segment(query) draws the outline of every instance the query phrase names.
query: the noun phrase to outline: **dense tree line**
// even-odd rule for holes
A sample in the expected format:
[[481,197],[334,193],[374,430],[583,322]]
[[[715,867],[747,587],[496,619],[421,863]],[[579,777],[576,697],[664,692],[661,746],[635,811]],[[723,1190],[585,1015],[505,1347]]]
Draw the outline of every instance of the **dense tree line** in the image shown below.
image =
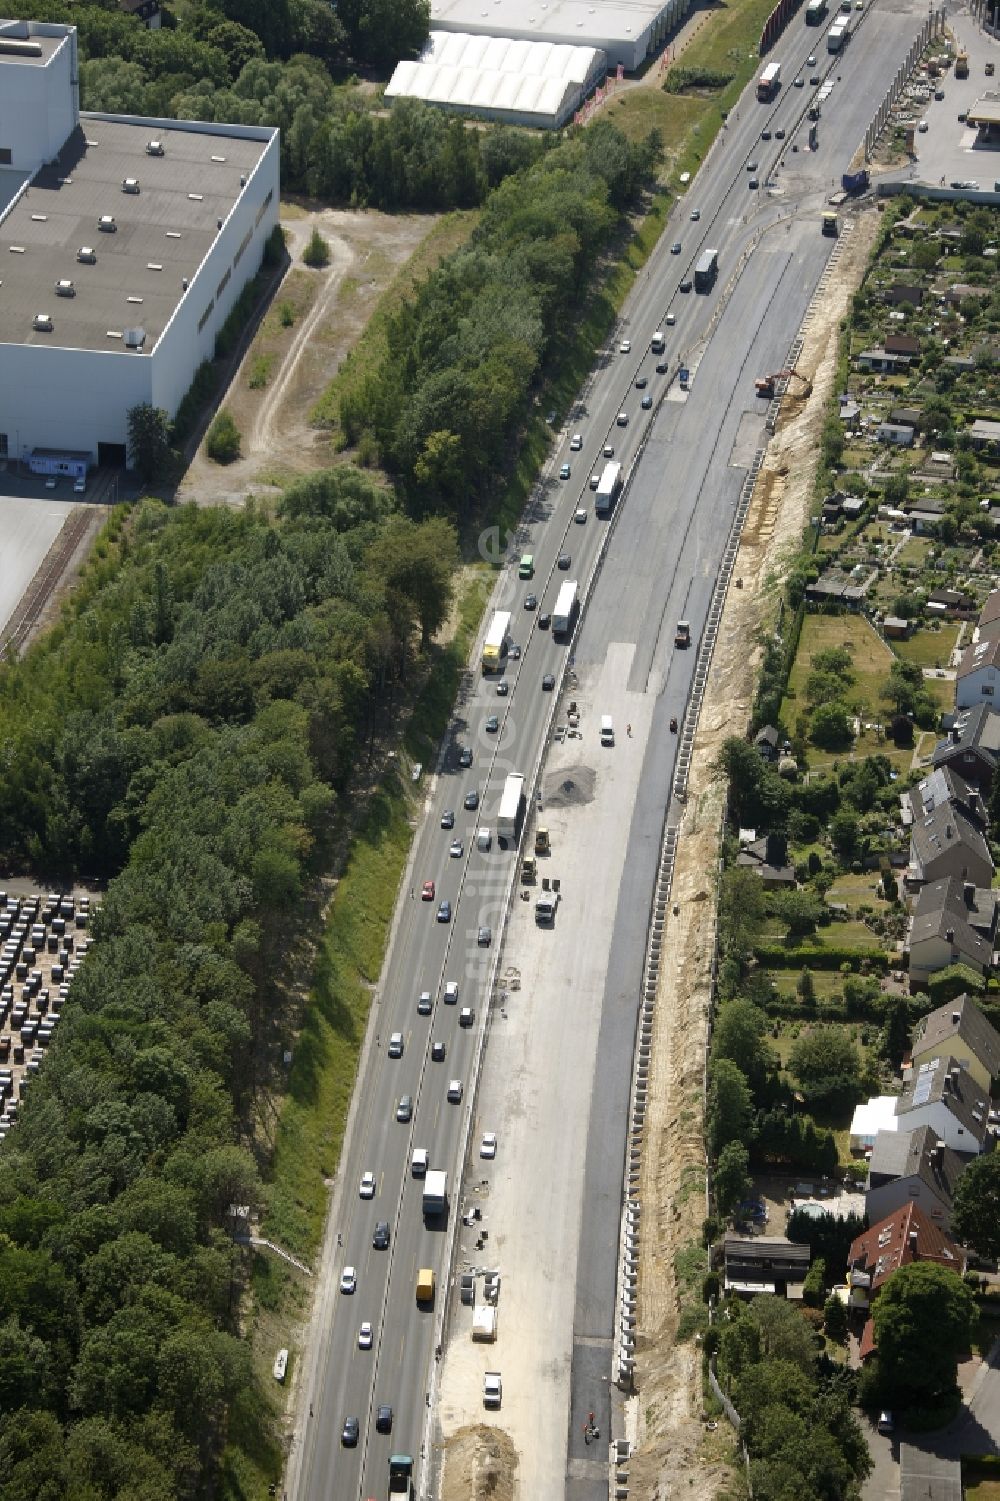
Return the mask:
[[333,82],[330,69],[344,51],[345,24],[371,35],[375,21],[384,34],[378,45],[380,65],[388,69],[398,58],[418,51],[426,35],[426,0],[377,0],[333,8],[323,0],[289,0],[289,4],[252,6],[245,0],[216,0],[191,8],[181,24],[151,32],[133,18],[97,5],[70,6],[65,0],[19,0],[21,13],[40,19],[72,21],[79,28],[81,104],[87,110],[280,127],[282,188],[357,207],[435,211],[476,206],[506,176],[532,163],[550,144],[547,136],[499,127],[471,131],[461,121],[417,100],[401,100],[385,111],[380,94]]
[[246,1260],[233,1243],[230,1207],[263,1201],[249,1128],[257,1071],[280,1030],[273,987],[289,917],[324,848],[324,838],[373,721],[447,609],[456,539],[444,522],[412,523],[399,515],[390,492],[346,467],[289,490],[280,517],[142,503],[127,521],[118,513],[63,623],[26,656],[0,670],[0,729],[6,769],[0,789],[0,857],[7,864],[112,878],[94,925],[97,942],[74,984],[72,1002],[0,1159],[0,1467],[9,1501],[169,1501],[210,1493],[229,1420],[253,1428],[259,1399],[237,1320]]
[[718,1377],[735,1404],[742,1421],[740,1435],[749,1456],[749,1477],[755,1501],[786,1501],[795,1497],[809,1497],[819,1501],[858,1501],[861,1484],[872,1468],[864,1432],[851,1409],[854,1375],[819,1353],[823,1342],[796,1305],[778,1297],[763,1294],[744,1304],[738,1299],[728,1299],[724,1317],[711,1333],[710,1345],[717,1349]]
[[511,446],[525,417],[537,374],[564,327],[575,320],[592,269],[658,154],[655,135],[642,145],[633,145],[607,121],[550,149],[529,168],[506,178],[490,196],[472,240],[445,260],[389,319],[385,352],[376,366],[344,390],[338,415],[349,442],[357,443],[367,434],[375,438],[381,459],[416,504],[462,511],[510,459]]

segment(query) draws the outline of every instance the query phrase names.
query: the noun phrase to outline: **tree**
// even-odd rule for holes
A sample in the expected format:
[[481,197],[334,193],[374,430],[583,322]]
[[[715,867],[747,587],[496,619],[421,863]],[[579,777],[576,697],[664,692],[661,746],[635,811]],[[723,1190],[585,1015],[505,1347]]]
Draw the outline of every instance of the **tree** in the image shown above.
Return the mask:
[[887,679],[882,688],[882,695],[897,713],[912,713],[916,697],[923,691],[923,676],[921,668],[917,663],[900,660],[895,660],[892,665]]
[[951,1233],[961,1243],[969,1246],[982,1256],[991,1260],[1000,1259],[1000,1153],[994,1152],[987,1155],[976,1157],[965,1170],[956,1187],[951,1227]]
[[746,1147],[737,1141],[730,1141],[718,1155],[713,1180],[717,1206],[720,1214],[728,1216],[740,1201],[745,1198],[751,1187],[751,1179],[749,1173],[749,1155]]
[[897,998],[888,1005],[879,1042],[879,1053],[896,1071],[900,1068],[910,1040],[910,1029],[909,1012],[906,1002],[901,998]]
[[772,899],[772,907],[777,917],[786,923],[790,935],[797,936],[804,936],[814,931],[823,911],[822,903],[810,892],[803,890],[788,890],[775,893]]
[[837,1344],[841,1344],[846,1340],[848,1332],[848,1322],[847,1311],[843,1302],[837,1295],[831,1294],[826,1300],[823,1308],[825,1333],[830,1340]]
[[818,705],[812,712],[809,723],[809,733],[814,744],[821,749],[832,751],[842,750],[849,747],[853,739],[853,732],[851,719],[846,708],[842,702],[833,700]]
[[806,1098],[811,1102],[848,1102],[856,1098],[860,1077],[860,1058],[853,1042],[839,1027],[821,1026],[803,1033],[794,1043],[788,1061],[789,1070],[798,1081]]
[[767,1019],[763,1011],[747,999],[737,998],[720,1005],[712,1036],[712,1062],[728,1059],[742,1072],[756,1097],[765,1091],[774,1072],[777,1060],[775,1054],[766,1039]]
[[860,826],[858,815],[848,808],[842,807],[834,815],[830,822],[829,829],[832,850],[842,859],[849,860],[853,858],[859,848]]
[[235,422],[228,410],[223,409],[218,412],[207,433],[205,443],[206,452],[211,459],[220,464],[228,464],[234,461],[240,456],[241,446],[240,434]]
[[706,1111],[706,1122],[710,1154],[715,1158],[728,1143],[735,1140],[742,1141],[749,1135],[753,1112],[750,1088],[745,1075],[735,1064],[726,1059],[719,1059],[711,1064]]
[[811,1007],[815,1005],[815,985],[811,971],[806,965],[801,972],[796,983],[796,993],[804,1006]]
[[977,1317],[975,1298],[956,1273],[933,1262],[917,1261],[900,1268],[883,1286],[873,1310],[880,1387],[888,1399],[900,1406],[937,1407],[955,1394],[958,1357],[968,1350]]
[[725,741],[721,754],[721,766],[729,782],[730,813],[734,822],[739,825],[762,826],[775,833],[785,821],[790,796],[787,785],[766,763],[755,748],[740,737],[731,737]]
[[820,1257],[812,1260],[803,1285],[803,1302],[808,1306],[814,1308],[820,1308],[825,1301],[826,1285],[826,1272],[824,1260]]
[[127,449],[130,461],[146,484],[162,473],[170,456],[170,421],[166,411],[141,402],[127,411]]

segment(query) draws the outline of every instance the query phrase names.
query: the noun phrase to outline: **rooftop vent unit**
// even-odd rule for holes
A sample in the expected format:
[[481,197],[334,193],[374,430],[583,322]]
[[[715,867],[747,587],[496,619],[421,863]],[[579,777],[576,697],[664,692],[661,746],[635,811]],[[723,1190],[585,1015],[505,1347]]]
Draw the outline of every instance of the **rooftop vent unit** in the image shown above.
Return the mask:
[[145,149],[147,155],[152,156],[161,156],[165,155],[163,143],[157,139],[153,139],[147,142]]
[[75,287],[72,280],[58,280],[55,284],[55,291],[57,296],[64,297],[75,297]]
[[139,194],[140,188],[138,178],[127,177],[122,180],[122,192],[134,195]]
[[96,253],[92,247],[86,246],[81,246],[77,252],[77,261],[86,264],[95,264],[97,259]]
[[40,57],[44,54],[41,43],[31,40],[23,40],[3,35],[0,39],[0,53],[23,57]]
[[33,318],[33,328],[37,331],[52,331],[53,325],[51,317],[46,313],[36,313]]
[[98,220],[98,228],[100,232],[107,233],[115,233],[117,230],[117,225],[114,216],[110,215],[101,215]]
[[240,187],[245,189],[247,179],[245,174],[241,174],[240,179]]
[[133,350],[142,350],[146,336],[146,331],[140,327],[138,328],[129,328],[124,331],[124,342],[126,347]]

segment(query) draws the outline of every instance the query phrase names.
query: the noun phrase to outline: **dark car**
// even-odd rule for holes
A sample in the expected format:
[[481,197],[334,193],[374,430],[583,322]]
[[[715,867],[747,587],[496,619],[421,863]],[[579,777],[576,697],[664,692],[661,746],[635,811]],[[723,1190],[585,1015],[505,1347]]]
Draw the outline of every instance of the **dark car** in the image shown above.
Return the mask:
[[746,165],[746,169],[748,172],[755,173],[758,169],[758,162],[755,160],[751,160]]
[[785,129],[778,127],[774,133],[775,139],[779,140],[783,140],[785,137]]
[[543,691],[553,691],[555,684],[554,674],[548,673],[543,676],[541,687]]
[[644,389],[647,385],[647,377],[640,375],[635,378],[635,387],[638,389]]
[[488,733],[497,733],[499,728],[499,720],[497,715],[490,715],[485,722],[485,731]]
[[510,646],[508,654],[511,660],[519,660],[521,656],[521,648],[519,644],[515,643]]
[[349,1417],[344,1422],[341,1439],[343,1447],[354,1447],[358,1444],[359,1438],[359,1420],[355,1417]]
[[505,680],[501,680],[496,687],[496,695],[504,697],[509,695],[509,683]]
[[748,184],[749,190],[755,190],[759,188],[759,180],[755,177],[750,177]]
[[478,808],[479,804],[479,793],[475,789],[466,794],[464,801],[464,808],[467,810],[474,810]]
[[551,623],[551,616],[549,612],[544,612],[539,614],[537,622],[539,629],[544,630],[548,630]]
[[651,409],[653,402],[652,397],[648,394],[643,396],[641,403],[642,409],[647,410]]
[[446,1054],[446,1047],[444,1041],[438,1040],[432,1043],[431,1056],[432,1060],[437,1062],[444,1061]]
[[455,826],[455,813],[453,808],[446,808],[441,815],[441,825],[442,829],[453,829]]
[[559,570],[568,571],[571,566],[571,555],[565,552],[560,554],[557,560],[557,566]]
[[472,766],[473,760],[473,753],[471,747],[462,747],[459,757],[459,766],[463,768],[468,768]]
[[656,372],[659,374],[666,374],[669,370],[669,365],[667,361],[661,361],[656,364]]
[[487,948],[490,947],[492,939],[492,931],[490,926],[480,926],[478,930],[478,935],[477,942],[479,947]]
[[377,1410],[376,1419],[376,1428],[379,1433],[388,1433],[392,1431],[393,1417],[393,1410],[391,1406],[385,1405],[380,1405]]
[[372,1244],[374,1249],[384,1250],[389,1247],[390,1229],[388,1222],[384,1221],[378,1221],[375,1226],[373,1234]]
[[772,137],[770,129],[766,129],[761,132],[761,140],[765,141],[769,141]]
[[811,86],[819,86],[820,82],[821,82],[820,77],[817,73],[811,76],[809,81]]
[[680,282],[679,287],[679,291],[686,294],[691,292],[692,288],[692,281],[689,279],[685,279]]
[[681,253],[682,249],[681,242],[675,242],[671,248],[671,254],[677,255]]
[[530,593],[525,596],[523,604],[524,609],[527,611],[534,611],[537,607],[537,597],[534,593]]
[[442,900],[438,907],[437,914],[437,921],[440,923],[450,923],[452,913],[450,900]]
[[793,87],[800,88],[804,87],[805,81],[802,76],[797,76],[793,81]]

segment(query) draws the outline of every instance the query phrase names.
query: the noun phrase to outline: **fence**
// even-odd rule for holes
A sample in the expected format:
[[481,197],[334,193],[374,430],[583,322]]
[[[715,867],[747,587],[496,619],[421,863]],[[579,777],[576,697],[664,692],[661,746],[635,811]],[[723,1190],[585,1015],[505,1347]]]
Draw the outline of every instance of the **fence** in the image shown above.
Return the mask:
[[866,162],[870,161],[872,153],[888,122],[895,105],[925,50],[935,38],[945,34],[945,11],[941,9],[928,14],[904,59],[865,133],[864,140],[859,150]]

